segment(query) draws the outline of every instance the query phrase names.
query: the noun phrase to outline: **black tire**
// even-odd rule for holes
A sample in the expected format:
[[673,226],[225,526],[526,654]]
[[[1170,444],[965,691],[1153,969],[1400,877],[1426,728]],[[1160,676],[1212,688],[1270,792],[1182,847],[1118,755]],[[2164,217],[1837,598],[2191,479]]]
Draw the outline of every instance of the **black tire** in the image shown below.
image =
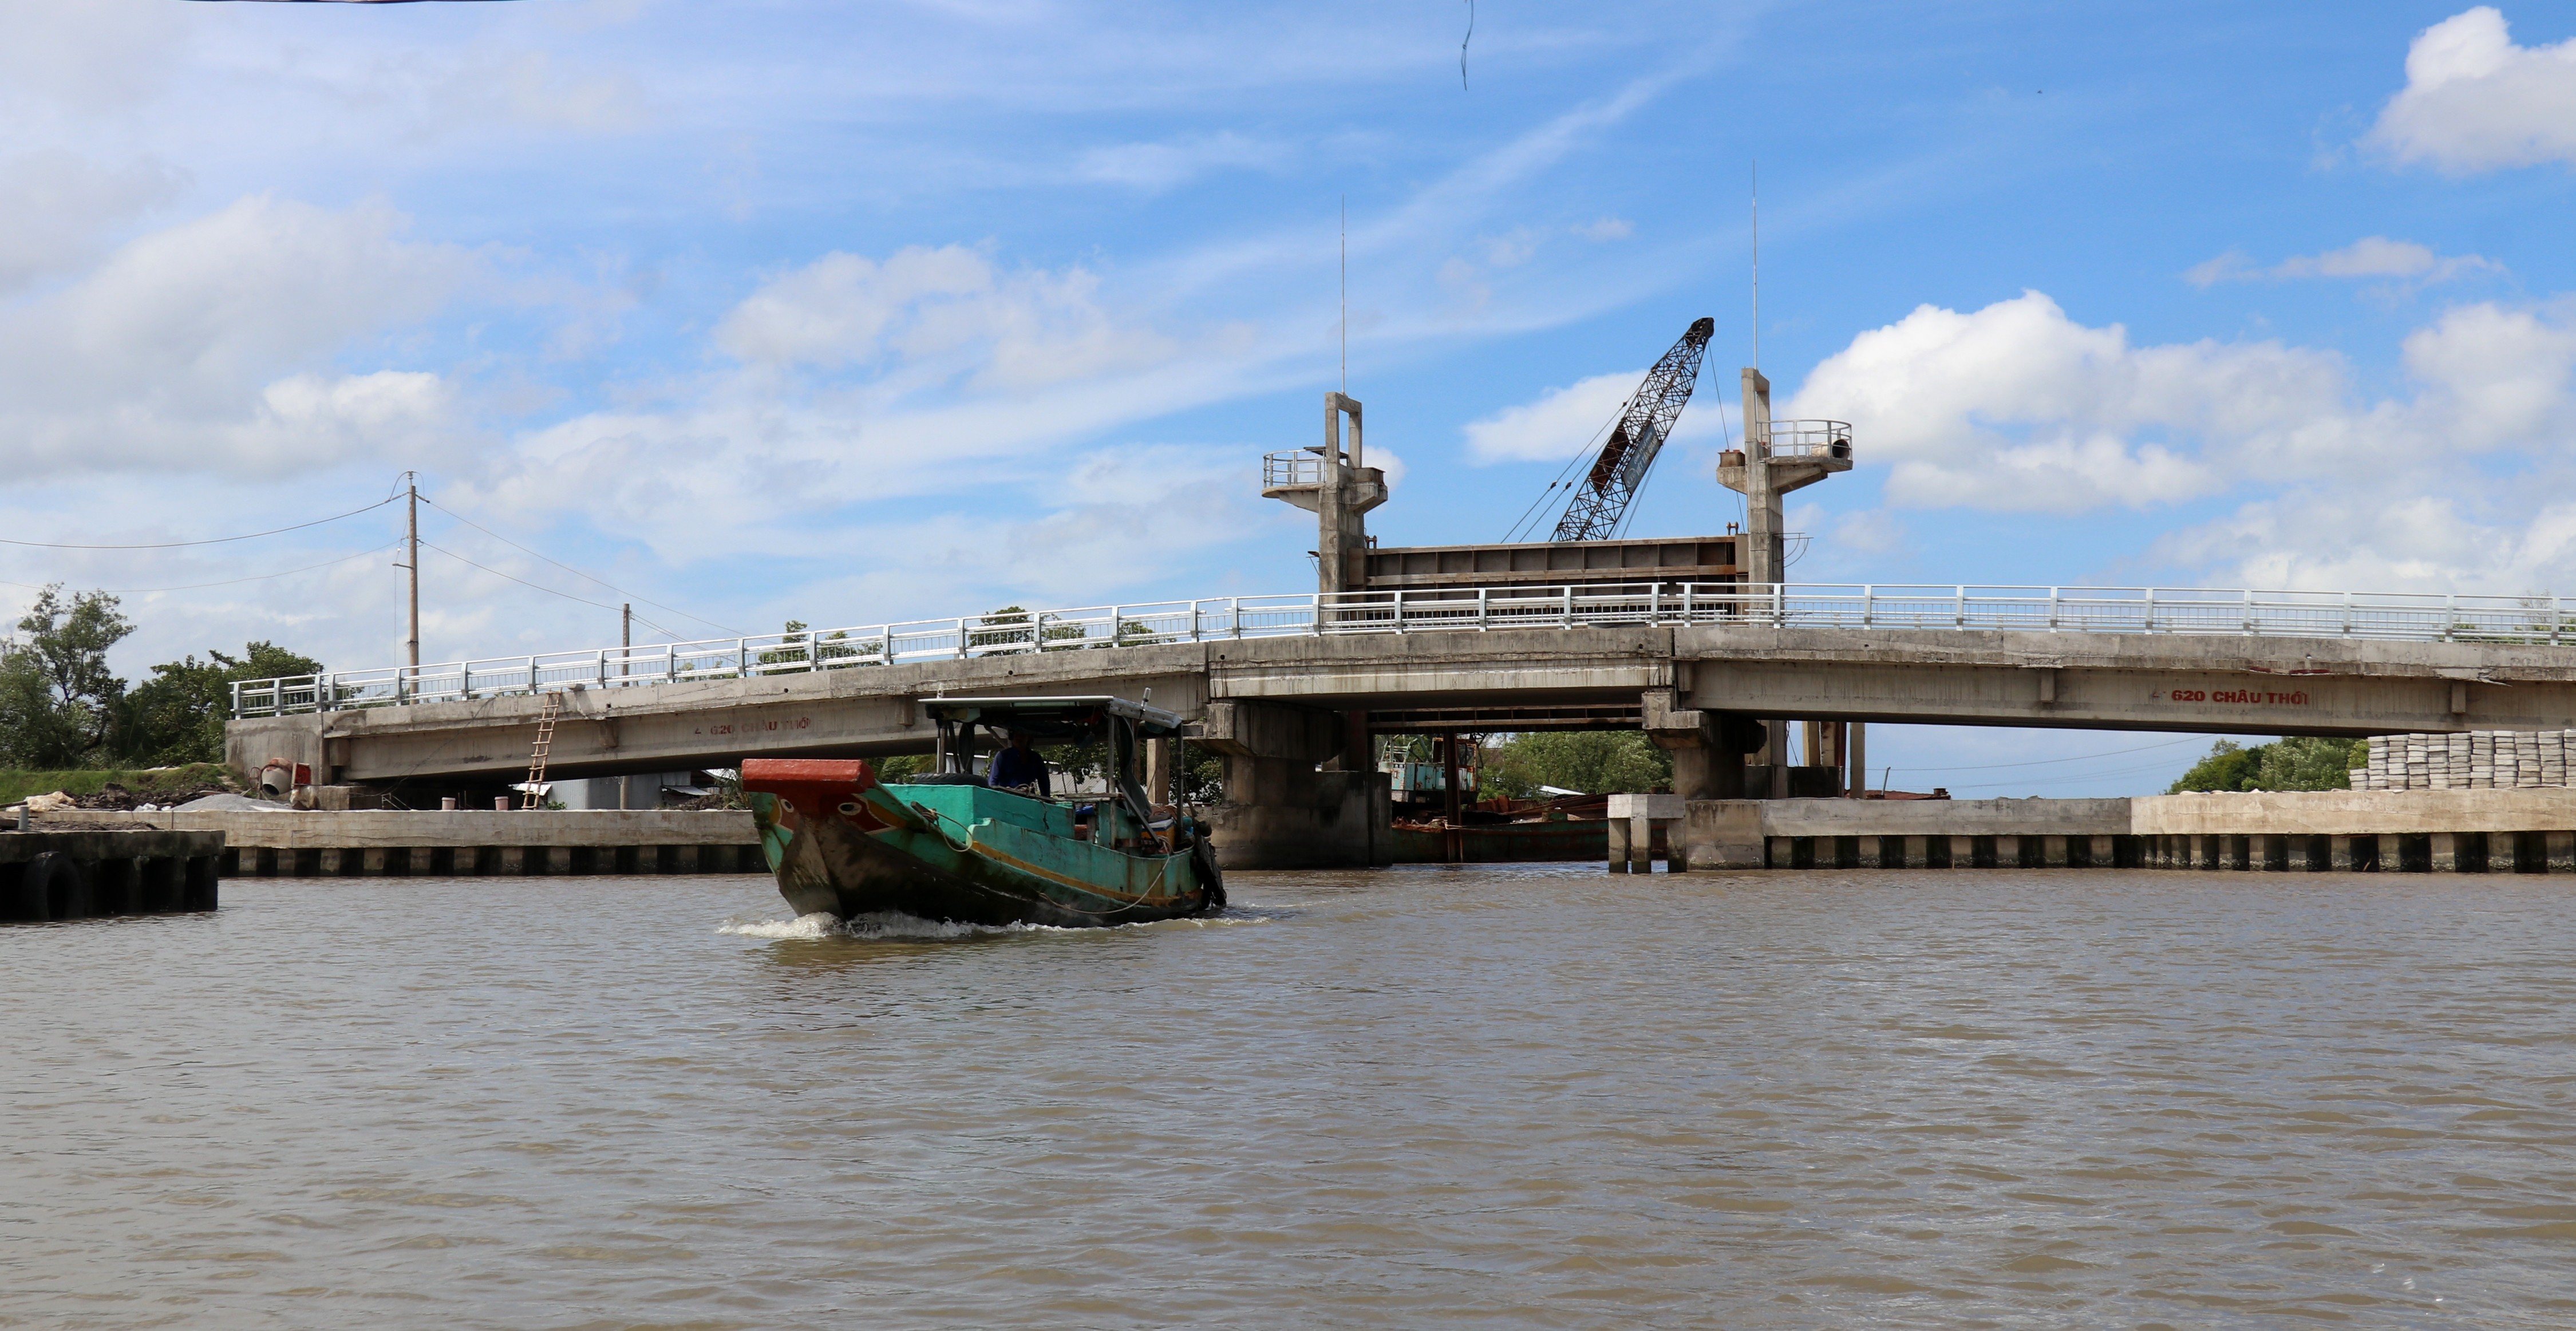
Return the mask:
[[75,858],[58,852],[46,852],[33,857],[24,867],[18,891],[18,914],[19,919],[61,921],[85,918],[95,914],[88,876]]
[[1228,901],[1213,848],[1203,828],[1194,826],[1190,855],[1193,868],[1204,889],[1204,904],[1199,914],[1206,915],[1223,913]]

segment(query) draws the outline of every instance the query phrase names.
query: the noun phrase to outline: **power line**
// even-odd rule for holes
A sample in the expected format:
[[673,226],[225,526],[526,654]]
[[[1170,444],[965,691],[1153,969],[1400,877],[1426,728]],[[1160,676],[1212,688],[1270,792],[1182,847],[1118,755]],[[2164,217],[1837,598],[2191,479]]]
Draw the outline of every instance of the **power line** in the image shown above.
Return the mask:
[[[654,606],[738,636],[746,636],[744,631],[638,595],[578,568],[554,559],[486,528],[424,496],[422,501],[447,513],[454,519],[514,548],[641,603]],[[679,637],[667,630],[660,630],[670,637]]]
[[245,535],[189,541],[131,544],[86,544],[39,542],[0,538],[0,544],[36,548],[75,550],[122,550],[167,549],[237,542],[265,537],[322,525],[358,515],[394,502],[396,496],[336,516]]
[[[620,610],[620,606],[594,601],[537,584],[479,563],[457,553],[423,540],[422,546],[457,560],[469,566],[544,593],[606,610]],[[638,615],[638,621],[673,640],[683,640],[683,636]]]
[[[210,588],[280,578],[348,562],[382,553],[392,548],[397,542],[295,569],[279,572],[198,584],[151,588],[102,588],[94,590],[118,595],[143,594]],[[43,585],[6,581],[5,585],[44,591]]]

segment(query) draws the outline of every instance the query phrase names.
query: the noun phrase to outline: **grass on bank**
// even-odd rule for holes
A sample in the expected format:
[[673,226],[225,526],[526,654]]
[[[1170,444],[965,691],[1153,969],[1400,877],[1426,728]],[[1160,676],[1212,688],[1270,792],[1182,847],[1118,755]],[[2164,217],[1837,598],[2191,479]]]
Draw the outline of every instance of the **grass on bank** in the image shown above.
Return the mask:
[[76,796],[95,794],[109,783],[120,785],[148,801],[155,793],[185,793],[211,787],[238,789],[238,784],[220,763],[195,763],[175,767],[143,769],[84,769],[54,770],[0,769],[0,805],[13,805],[33,796],[59,791]]

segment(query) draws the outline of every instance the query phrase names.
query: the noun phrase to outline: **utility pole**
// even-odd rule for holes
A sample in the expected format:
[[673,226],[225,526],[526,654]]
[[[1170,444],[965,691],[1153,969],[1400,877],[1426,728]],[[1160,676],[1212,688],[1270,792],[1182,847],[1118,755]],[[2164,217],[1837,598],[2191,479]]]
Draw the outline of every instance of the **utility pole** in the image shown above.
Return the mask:
[[407,663],[411,668],[410,686],[416,688],[420,654],[418,553],[419,547],[417,512],[418,498],[416,472],[406,470],[404,477],[407,494],[407,526],[406,537],[408,589],[408,612],[406,650]]

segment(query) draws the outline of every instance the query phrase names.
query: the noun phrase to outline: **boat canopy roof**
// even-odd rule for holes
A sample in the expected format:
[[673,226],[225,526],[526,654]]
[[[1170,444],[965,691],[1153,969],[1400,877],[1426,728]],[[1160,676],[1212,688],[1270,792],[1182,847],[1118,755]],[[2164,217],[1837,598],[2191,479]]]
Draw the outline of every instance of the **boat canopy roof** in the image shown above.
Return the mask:
[[1157,738],[1180,734],[1186,722],[1179,715],[1128,699],[1106,696],[1053,696],[1037,697],[924,698],[923,707],[932,718],[942,722],[985,725],[1002,729],[1023,731],[1042,739],[1069,739],[1089,736],[1105,717],[1115,716],[1132,721],[1141,736]]

